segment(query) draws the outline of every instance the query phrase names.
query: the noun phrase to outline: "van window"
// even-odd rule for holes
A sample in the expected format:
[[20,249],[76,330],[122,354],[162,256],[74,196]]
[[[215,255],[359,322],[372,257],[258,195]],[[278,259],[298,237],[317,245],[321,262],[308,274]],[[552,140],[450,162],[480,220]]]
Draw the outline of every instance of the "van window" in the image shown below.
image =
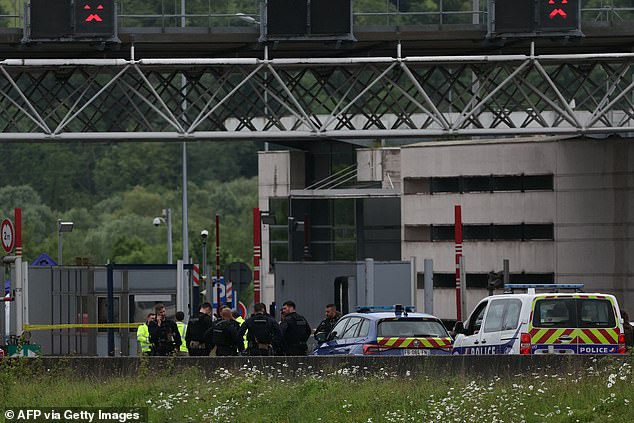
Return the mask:
[[538,300],[535,305],[534,317],[533,322],[533,326],[540,327],[567,328],[576,327],[575,308],[575,298],[554,298],[552,299],[548,299]]
[[541,299],[536,302],[535,307],[533,321],[533,326],[538,327],[569,328],[611,328],[616,326],[616,320],[613,306],[609,300],[605,299],[577,298],[552,298],[550,299]]
[[502,299],[498,300],[493,300],[487,312],[485,322],[484,333],[516,329],[518,324],[522,304],[520,300],[516,299]]
[[475,309],[470,317],[468,322],[465,328],[465,335],[472,335],[478,333],[481,327],[484,316],[485,309],[488,303],[486,301],[482,303]]
[[615,312],[610,301],[606,299],[579,299],[577,300],[580,318],[578,327],[583,328],[610,328],[616,326]]
[[504,311],[505,305],[505,301],[501,300],[502,301],[492,301],[487,313],[485,321],[484,330],[485,333],[490,332],[500,331],[502,326],[502,322]]
[[512,330],[518,327],[520,315],[522,307],[522,302],[516,299],[508,300],[507,308],[505,312],[502,326],[502,330]]

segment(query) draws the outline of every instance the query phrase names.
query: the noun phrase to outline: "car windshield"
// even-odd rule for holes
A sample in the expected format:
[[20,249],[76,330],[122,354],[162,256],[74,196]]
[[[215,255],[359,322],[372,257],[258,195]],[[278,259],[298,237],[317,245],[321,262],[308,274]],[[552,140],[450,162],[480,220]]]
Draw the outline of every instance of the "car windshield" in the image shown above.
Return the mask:
[[383,319],[378,325],[377,332],[377,336],[382,337],[447,337],[449,336],[445,328],[440,321],[422,318],[409,318],[407,319]]

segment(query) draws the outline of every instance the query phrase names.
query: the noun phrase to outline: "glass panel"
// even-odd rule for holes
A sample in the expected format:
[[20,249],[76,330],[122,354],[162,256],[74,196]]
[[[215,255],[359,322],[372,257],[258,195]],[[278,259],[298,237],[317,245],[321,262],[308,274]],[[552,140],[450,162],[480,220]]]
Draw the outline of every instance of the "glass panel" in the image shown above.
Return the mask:
[[347,339],[356,337],[356,334],[359,328],[362,319],[353,317],[349,319],[349,322],[340,338],[343,339]]
[[358,337],[365,337],[367,336],[369,332],[370,322],[368,319],[363,319],[361,325],[359,332]]
[[502,326],[503,315],[504,309],[506,305],[505,301],[499,300],[501,301],[492,301],[486,316],[484,328],[484,332],[491,332],[500,331]]
[[343,318],[337,323],[333,329],[332,328],[331,334],[338,334],[332,339],[340,339],[341,337],[339,334],[343,333],[345,327],[350,319],[348,318]]
[[543,327],[566,328],[576,327],[575,316],[575,300],[572,298],[558,298],[556,299],[550,299],[538,300],[535,305],[533,322],[533,326],[538,327]]
[[611,302],[608,300],[592,299],[578,299],[578,314],[580,319],[578,327],[583,328],[612,328],[616,326],[615,314]]
[[[108,304],[107,297],[98,297],[97,300],[97,323],[102,324],[108,323]],[[113,323],[120,323],[119,304],[119,298],[114,296],[113,301]],[[105,332],[109,329],[103,328],[99,328],[98,331],[101,332]],[[120,329],[115,329],[116,332]]]
[[517,300],[507,300],[507,308],[504,317],[502,326],[502,330],[512,330],[517,328],[519,321],[520,314],[522,305],[521,301]]
[[441,322],[429,319],[402,319],[400,320],[382,320],[379,324],[377,330],[377,336],[384,337],[444,337],[449,336]]

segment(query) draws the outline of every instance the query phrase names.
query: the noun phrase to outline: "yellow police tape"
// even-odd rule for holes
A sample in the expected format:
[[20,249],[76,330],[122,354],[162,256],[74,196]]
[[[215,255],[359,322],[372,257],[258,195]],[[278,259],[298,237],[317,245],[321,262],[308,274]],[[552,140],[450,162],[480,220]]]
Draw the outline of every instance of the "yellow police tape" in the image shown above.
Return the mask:
[[50,325],[46,324],[23,324],[23,330],[35,331],[36,330],[45,330],[68,329],[90,329],[113,328],[117,329],[120,328],[127,328],[136,329],[140,325],[144,324],[144,322],[139,323],[106,323],[98,324],[94,323],[80,324],[54,324]]

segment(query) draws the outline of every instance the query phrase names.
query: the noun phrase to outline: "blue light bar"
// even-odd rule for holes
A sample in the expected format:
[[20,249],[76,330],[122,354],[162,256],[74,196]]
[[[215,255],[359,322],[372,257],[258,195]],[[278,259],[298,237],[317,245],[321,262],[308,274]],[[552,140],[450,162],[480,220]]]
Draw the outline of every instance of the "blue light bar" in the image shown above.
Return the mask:
[[410,305],[406,306],[398,305],[368,305],[366,306],[357,306],[356,308],[357,312],[364,312],[387,311],[397,311],[397,308],[404,312],[415,312],[415,306]]
[[505,284],[504,287],[506,289],[527,289],[531,288],[536,289],[583,289],[584,284],[579,284]]

